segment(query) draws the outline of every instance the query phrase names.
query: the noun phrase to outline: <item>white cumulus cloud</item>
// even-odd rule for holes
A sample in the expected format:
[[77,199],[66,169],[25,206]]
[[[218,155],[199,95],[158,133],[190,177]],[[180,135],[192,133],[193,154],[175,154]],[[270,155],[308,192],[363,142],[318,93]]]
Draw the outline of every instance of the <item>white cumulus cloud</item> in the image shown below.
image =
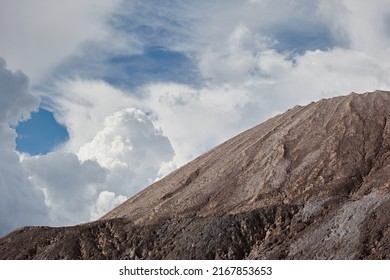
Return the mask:
[[22,161],[22,165],[28,172],[30,182],[41,189],[45,196],[45,200],[44,204],[48,209],[52,225],[67,225],[90,221],[90,209],[96,201],[100,192],[104,189],[107,171],[94,161],[87,161],[81,162],[75,154],[69,153],[55,152],[45,155],[26,158]]
[[153,182],[158,175],[160,168],[165,167],[165,163],[172,160],[174,153],[169,140],[163,135],[161,131],[156,129],[152,123],[142,111],[132,108],[126,108],[106,117],[104,123],[104,128],[89,142],[80,147],[78,155],[81,160],[95,160],[102,166],[109,170],[107,181],[108,189],[118,194],[129,196],[136,193]]
[[90,211],[90,216],[92,220],[95,220],[101,217],[109,211],[125,201],[128,197],[121,195],[117,195],[116,197],[115,193],[107,191],[102,191],[99,195],[96,202],[93,206]]
[[152,123],[142,111],[132,108],[126,108],[106,117],[103,128],[88,142],[81,146],[77,154],[71,152],[57,151],[44,155],[30,157],[26,155],[21,162],[23,167],[28,174],[29,182],[43,191],[45,198],[44,202],[49,212],[51,225],[69,225],[89,221],[108,211],[153,182],[166,168],[167,163],[171,161],[174,155],[170,142]]

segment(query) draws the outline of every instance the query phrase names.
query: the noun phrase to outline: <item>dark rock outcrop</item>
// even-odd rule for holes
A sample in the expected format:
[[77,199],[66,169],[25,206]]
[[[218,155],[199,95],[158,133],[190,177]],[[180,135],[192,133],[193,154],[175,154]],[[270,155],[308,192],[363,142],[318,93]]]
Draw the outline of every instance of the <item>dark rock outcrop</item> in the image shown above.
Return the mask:
[[218,146],[149,187],[110,212],[98,221],[72,227],[53,228],[45,227],[28,227],[20,229],[0,239],[0,259],[390,259],[390,118],[390,92],[377,91],[372,93],[356,94],[324,100],[302,107],[298,106],[247,131]]

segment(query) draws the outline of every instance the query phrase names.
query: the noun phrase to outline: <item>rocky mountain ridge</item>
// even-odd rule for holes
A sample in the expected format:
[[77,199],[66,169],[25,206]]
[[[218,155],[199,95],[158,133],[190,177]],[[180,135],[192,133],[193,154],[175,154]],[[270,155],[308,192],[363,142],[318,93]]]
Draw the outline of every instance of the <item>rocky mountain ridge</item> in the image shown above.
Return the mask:
[[95,222],[71,227],[54,228],[44,227],[29,227],[20,229],[0,239],[0,259],[367,259],[390,259],[390,218],[388,214],[390,207],[390,92],[378,91],[372,93],[348,95],[314,102],[306,106],[297,106],[223,143],[139,193]]

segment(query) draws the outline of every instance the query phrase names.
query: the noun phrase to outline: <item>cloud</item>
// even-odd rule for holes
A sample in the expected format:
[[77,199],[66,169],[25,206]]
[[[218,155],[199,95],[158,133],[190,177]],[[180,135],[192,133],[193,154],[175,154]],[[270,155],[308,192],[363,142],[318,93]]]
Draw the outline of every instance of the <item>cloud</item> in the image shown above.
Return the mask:
[[98,132],[104,127],[104,119],[108,116],[122,109],[130,107],[136,106],[137,102],[133,97],[126,95],[123,91],[112,86],[106,82],[101,80],[90,80],[78,78],[79,79],[69,79],[58,82],[52,91],[39,93],[51,104],[48,105],[54,112],[56,119],[67,128],[70,139],[62,149],[63,151],[77,153],[80,147],[93,139]]
[[79,81],[61,85],[61,89],[67,89],[70,94],[57,98],[57,118],[67,125],[71,132],[69,144],[46,155],[37,156],[19,155],[15,150],[16,131],[9,125],[15,125],[20,121],[29,118],[31,112],[37,109],[40,100],[29,92],[28,78],[22,72],[12,72],[6,68],[5,62],[1,59],[0,81],[3,86],[0,92],[1,101],[0,122],[0,154],[1,158],[0,167],[1,214],[0,225],[0,235],[4,234],[18,226],[29,225],[67,225],[85,222],[102,214],[173,169],[172,160],[174,153],[169,141],[154,125],[146,114],[139,110],[127,106],[134,101],[118,90],[103,82]]
[[37,96],[33,96],[29,91],[29,80],[26,75],[19,71],[13,72],[7,69],[6,61],[0,57],[0,83],[1,87],[0,92],[0,122],[5,124],[16,125],[19,121],[29,119],[31,111],[36,110],[39,103],[39,99]]
[[[138,37],[140,42],[146,42],[184,53],[197,62],[201,76],[213,85],[227,83],[231,84],[245,83],[263,80],[273,74],[282,75],[276,71],[267,74],[264,59],[276,59],[287,66],[296,59],[303,59],[306,53],[313,58],[311,53],[318,50],[324,53],[334,54],[335,64],[341,49],[349,56],[354,53],[361,63],[361,56],[367,56],[370,64],[378,64],[380,68],[385,68],[384,62],[389,55],[390,30],[388,26],[390,10],[387,0],[379,0],[366,3],[347,0],[341,1],[292,1],[278,0],[276,1],[243,1],[238,4],[234,1],[223,1],[223,9],[221,9],[221,1],[212,1],[198,2],[184,5],[181,1],[165,4],[153,5],[156,3],[145,4],[143,0],[131,2],[132,9],[123,9],[123,14],[119,21],[126,17],[130,18],[130,26],[117,24],[117,28],[121,28]],[[347,87],[346,92],[353,91],[355,87]],[[294,64],[294,72],[300,66]],[[286,78],[291,72],[283,73]],[[343,70],[352,69],[356,64]],[[364,90],[372,90],[371,85]],[[327,55],[330,60],[332,64],[332,56]],[[322,93],[316,92],[317,97]],[[309,98],[314,95],[309,93]]]
[[[122,11],[122,16],[117,19],[116,27],[138,37],[139,41],[149,44],[167,47],[169,49],[187,53],[196,56],[205,48],[216,49],[224,49],[227,37],[230,37],[231,31],[241,24],[252,30],[273,42],[283,45],[285,36],[292,33],[296,36],[303,35],[302,31],[310,35],[310,43],[300,39],[295,48],[303,43],[308,49],[312,49],[311,42],[318,37],[324,38],[326,25],[318,19],[317,8],[319,1],[306,0],[302,1],[288,1],[284,0],[268,1],[243,1],[239,3],[229,0],[225,1],[200,1],[189,4],[182,1],[171,1],[165,4],[158,1],[139,1],[125,2]],[[331,44],[327,39],[320,42]],[[293,46],[290,41],[289,47],[290,51]]]
[[344,43],[344,47],[359,51],[364,52],[370,55],[379,56],[388,55],[389,51],[390,32],[389,28],[390,12],[389,2],[386,0],[376,0],[369,3],[365,2],[358,2],[349,0],[339,1],[325,1],[323,0],[319,2],[319,14],[327,25],[336,39],[340,42]]
[[[90,141],[83,144],[77,153],[58,150],[45,155],[31,157],[25,156],[21,162],[28,175],[31,184],[40,188],[45,196],[45,203],[50,216],[50,224],[55,225],[70,225],[89,221],[98,217],[155,181],[157,177],[164,175],[174,154],[169,141],[152,123],[142,111],[132,108],[124,108],[106,117],[103,122],[103,126]],[[94,118],[78,119],[86,126],[93,126]],[[83,133],[82,129],[74,130],[72,136]],[[78,104],[88,108],[91,104]]]
[[[263,121],[267,118],[283,111],[297,104],[303,105],[311,101],[355,91],[361,92],[389,88],[389,66],[377,57],[355,50],[336,48],[324,51],[320,50],[310,51],[300,54],[280,53],[265,44],[258,45],[258,49],[253,49],[254,44],[248,44],[256,34],[248,28],[239,24],[226,39],[227,50],[216,50],[210,54],[213,58],[200,61],[202,73],[211,78],[201,86],[175,83],[150,83],[133,90],[126,91],[118,89],[102,81],[84,80],[69,80],[58,88],[67,95],[57,99],[59,111],[63,114],[62,119],[73,135],[67,146],[72,152],[77,153],[79,147],[89,142],[103,129],[104,117],[109,115],[125,107],[136,107],[148,113],[153,123],[169,140],[175,153],[172,166],[180,166],[230,137]],[[85,128],[85,121],[90,124]],[[243,56],[243,61],[238,60]]]
[[145,86],[141,89],[142,93],[141,102],[146,110],[151,112],[151,116],[154,120],[156,126],[160,128],[169,139],[175,152],[175,156],[173,161],[176,166],[180,166],[217,144],[239,132],[246,123],[243,112],[245,105],[255,100],[252,95],[245,86],[235,87],[228,85],[220,87],[205,87],[198,89],[187,85],[171,83],[159,83]]
[[69,153],[54,152],[46,155],[25,158],[22,162],[23,167],[28,171],[30,182],[41,189],[45,196],[44,204],[48,209],[52,225],[69,225],[89,221],[90,219],[89,211],[96,201],[100,192],[104,189],[107,170],[103,169],[96,161],[88,161],[80,162],[78,158],[75,154]]
[[[25,0],[18,1],[8,0],[0,0],[0,8],[0,54],[6,58],[12,69],[22,69],[35,81],[41,80],[58,64],[64,59],[78,50],[80,45],[91,40],[97,41],[109,38],[109,30],[107,23],[110,15],[121,1],[117,0],[111,1],[98,0],[72,0],[60,3],[48,0],[29,1]],[[110,42],[115,43],[112,37]]]
[[106,184],[108,189],[116,194],[130,196],[135,194],[153,182],[157,177],[161,167],[165,167],[165,163],[172,160],[174,153],[169,140],[163,135],[161,131],[156,129],[152,123],[142,111],[132,108],[125,108],[105,118],[103,129],[97,133],[95,137],[89,142],[80,147],[78,155],[81,160],[95,160],[103,167],[109,170],[109,173]]
[[90,212],[90,216],[92,220],[95,220],[101,217],[109,211],[125,201],[128,197],[120,195],[116,196],[113,192],[104,191],[100,193],[95,205],[91,208]]
[[21,166],[18,155],[15,151],[15,145],[16,131],[9,125],[16,125],[19,120],[27,119],[32,111],[37,109],[39,99],[30,93],[28,79],[22,72],[13,72],[7,69],[4,60],[0,58],[0,160],[0,236],[15,228],[23,225],[42,224],[47,224],[49,221],[44,203],[43,193],[28,181],[26,172]]
[[[19,157],[15,152],[2,147],[1,146],[0,151],[1,162],[0,163],[0,214],[0,236],[1,236],[18,227],[29,225],[46,225],[50,223],[48,216],[47,210],[44,204],[44,196],[40,189],[35,186],[28,181],[26,171],[20,166]],[[1,127],[1,134],[8,132],[4,131],[4,127]]]
[[[366,9],[367,5],[349,1],[309,1],[303,2],[289,1],[287,6],[285,1],[254,1],[238,5],[227,1],[223,9],[219,9],[212,3],[194,5],[189,7],[177,7],[176,13],[181,15],[176,20],[185,22],[183,29],[176,32],[176,27],[167,27],[173,35],[169,42],[165,38],[160,42],[172,48],[186,52],[197,61],[200,75],[204,78],[204,84],[152,83],[142,86],[142,97],[138,97],[145,111],[150,111],[156,123],[170,140],[175,151],[175,163],[179,166],[226,139],[260,122],[297,104],[303,105],[321,98],[345,94],[353,91],[362,92],[390,88],[390,66],[385,56],[389,32],[385,33],[386,12],[378,12],[379,18],[368,22],[379,9],[388,10],[383,1],[376,2],[376,7]],[[296,38],[287,36],[290,31],[302,38],[308,38],[309,42],[292,41]],[[361,32],[352,22],[360,21],[359,25],[367,25]],[[186,15],[190,10],[195,21],[185,21]],[[154,26],[163,26],[157,17],[150,25]],[[326,38],[316,38],[315,34],[318,29],[318,35]],[[180,37],[187,40],[178,42]],[[358,44],[363,41],[364,48]],[[317,49],[317,42],[322,42]],[[287,45],[291,49],[283,49]],[[189,33],[197,34],[192,37]]]

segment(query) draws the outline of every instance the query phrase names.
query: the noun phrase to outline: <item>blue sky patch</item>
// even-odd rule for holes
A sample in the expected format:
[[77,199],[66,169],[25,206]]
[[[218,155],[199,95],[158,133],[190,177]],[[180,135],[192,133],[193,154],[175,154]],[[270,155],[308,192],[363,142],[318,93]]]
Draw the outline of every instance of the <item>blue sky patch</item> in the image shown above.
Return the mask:
[[34,112],[29,120],[21,123],[15,128],[18,135],[16,142],[16,149],[20,152],[30,153],[31,155],[46,154],[58,145],[69,139],[69,136],[66,128],[59,124],[55,119],[52,113],[42,108],[38,112]]
[[335,43],[331,36],[330,32],[326,27],[322,26],[305,26],[304,24],[300,24],[297,26],[291,25],[293,26],[278,28],[272,31],[274,32],[273,36],[278,42],[274,47],[276,51],[282,53],[287,51],[297,53],[301,55],[308,51],[313,51],[318,49],[323,51],[334,47]]
[[67,62],[56,69],[55,76],[61,77],[63,73],[69,73],[67,75],[81,77],[87,79],[100,79],[105,81],[116,87],[128,89],[135,88],[151,82],[171,82],[191,84],[199,84],[201,80],[198,68],[194,61],[184,54],[179,52],[172,51],[164,48],[155,46],[145,48],[142,54],[127,54],[111,56],[98,48],[90,55],[87,52],[84,57],[76,57],[70,58]]
[[199,79],[197,68],[189,58],[181,53],[168,50],[158,47],[150,47],[144,51],[142,55],[120,56],[109,58],[108,62],[112,71],[108,71],[105,80],[114,85],[125,85],[136,86],[148,83],[149,82],[168,82],[189,83],[193,83]]

